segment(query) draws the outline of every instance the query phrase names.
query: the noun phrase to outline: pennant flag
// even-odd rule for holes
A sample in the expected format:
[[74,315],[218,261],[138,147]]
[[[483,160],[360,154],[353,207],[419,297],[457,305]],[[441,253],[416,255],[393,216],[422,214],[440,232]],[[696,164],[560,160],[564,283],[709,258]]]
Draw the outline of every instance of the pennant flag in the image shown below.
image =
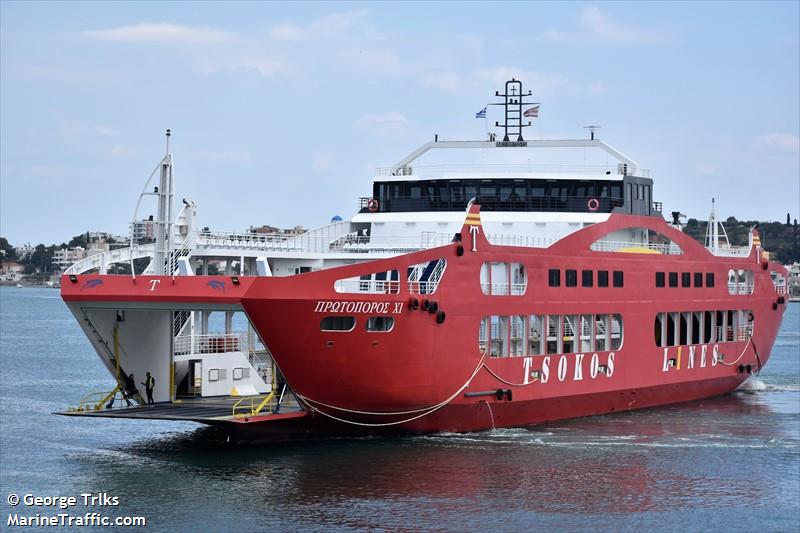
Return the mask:
[[484,108],[475,114],[475,118],[486,118],[487,108],[488,107],[484,107]]
[[523,113],[524,118],[525,117],[532,117],[537,118],[539,115],[539,105],[537,105],[531,108],[530,108]]

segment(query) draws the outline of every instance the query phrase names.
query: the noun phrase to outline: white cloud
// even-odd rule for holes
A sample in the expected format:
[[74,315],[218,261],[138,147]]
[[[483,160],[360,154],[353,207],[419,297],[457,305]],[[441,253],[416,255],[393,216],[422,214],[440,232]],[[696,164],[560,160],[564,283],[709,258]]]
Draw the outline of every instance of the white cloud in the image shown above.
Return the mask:
[[233,34],[218,30],[202,27],[191,27],[166,23],[141,23],[133,25],[101,30],[95,30],[80,32],[84,36],[96,39],[117,42],[142,43],[163,43],[168,42],[190,44],[219,44],[233,39]]
[[784,133],[774,133],[759,136],[757,141],[764,145],[780,149],[786,151],[796,153],[800,152],[800,137],[794,134]]
[[307,26],[301,26],[289,23],[285,23],[275,26],[270,29],[270,35],[272,39],[279,41],[301,41],[320,36],[347,32],[351,30],[356,26],[360,24],[366,15],[366,11],[361,10],[349,12],[326,15],[316,20]]
[[117,130],[105,125],[94,125],[94,131],[99,135],[105,137],[117,137],[121,134]]
[[553,29],[544,32],[543,37],[548,40],[563,43],[578,43],[585,42],[619,44],[652,44],[664,41],[666,37],[664,32],[650,28],[638,27],[631,24],[617,22],[598,8],[594,6],[587,6],[581,11],[578,21],[578,29],[574,31],[564,31]]
[[407,127],[408,121],[405,116],[400,113],[395,111],[378,114],[363,114],[355,123],[356,126],[380,134],[391,134],[398,133]]
[[422,75],[421,80],[423,85],[441,90],[450,92],[455,91],[460,87],[461,83],[459,76],[453,72],[441,72],[437,73],[430,73]]

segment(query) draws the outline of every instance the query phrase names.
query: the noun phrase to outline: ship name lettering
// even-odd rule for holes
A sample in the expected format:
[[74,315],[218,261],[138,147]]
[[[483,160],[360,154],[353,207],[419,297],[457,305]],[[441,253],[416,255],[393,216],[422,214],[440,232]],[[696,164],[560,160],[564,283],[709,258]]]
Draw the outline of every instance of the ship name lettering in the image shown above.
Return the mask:
[[314,310],[315,313],[352,313],[375,314],[401,314],[403,309],[404,302],[379,302],[331,301],[321,300],[316,302]]
[[[590,358],[585,357],[588,354],[580,353],[575,354],[575,364],[572,381],[582,381],[584,374],[584,360],[588,358],[588,374],[591,379],[595,380],[600,373],[600,357],[597,353],[593,353]],[[561,355],[558,360],[557,375],[558,380],[561,382],[566,381],[568,373],[569,359],[568,355]],[[539,376],[540,383],[544,384],[548,382],[550,377],[551,361],[551,356],[545,356],[542,360],[542,364]],[[523,384],[526,385],[530,383],[530,379],[534,364],[533,357],[525,357],[523,360],[524,377]],[[614,360],[615,356],[615,352],[609,352],[605,368],[604,375],[608,378],[612,377],[615,369],[615,365]]]
[[[687,346],[688,350],[688,360],[686,365],[686,369],[695,369],[695,363],[696,353],[699,347],[700,354],[698,368],[706,368],[708,361],[708,351],[709,345],[695,345]],[[670,356],[669,347],[663,348],[663,357],[662,372],[667,372],[671,365],[671,360],[675,359],[676,369],[680,371],[681,365],[681,355],[684,350],[684,346],[677,346],[673,357]],[[719,361],[719,348],[718,344],[714,344],[711,348],[710,366],[716,366]]]

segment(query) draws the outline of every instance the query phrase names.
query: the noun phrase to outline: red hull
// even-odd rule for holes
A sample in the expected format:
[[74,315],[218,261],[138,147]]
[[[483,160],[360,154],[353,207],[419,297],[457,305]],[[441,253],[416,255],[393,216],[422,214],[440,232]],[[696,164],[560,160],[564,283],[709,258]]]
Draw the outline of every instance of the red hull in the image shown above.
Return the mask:
[[[80,291],[81,283],[62,282],[65,301],[133,301],[241,303],[287,381],[310,412],[306,416],[282,420],[261,416],[235,422],[233,431],[276,434],[472,431],[496,427],[522,426],[555,420],[683,402],[729,393],[748,377],[747,367],[755,371],[767,362],[785,307],[773,287],[769,271],[786,269],[760,262],[756,247],[747,258],[715,257],[695,241],[656,218],[619,215],[576,232],[546,249],[494,246],[472,228],[480,227],[476,208],[461,233],[461,242],[394,258],[282,278],[243,277],[223,295],[207,286],[208,280],[224,277],[140,278],[134,286],[128,277],[103,276],[106,283],[90,291]],[[624,342],[617,350],[492,358],[478,350],[478,328],[485,315],[548,315],[619,314],[624,322]],[[752,312],[752,339],[660,347],[654,339],[654,320],[659,313],[720,311],[745,310]],[[426,297],[412,294],[402,274],[397,294],[348,294],[335,291],[335,281],[374,272],[407,271],[409,266],[445,257],[447,269],[434,295],[427,296],[445,313],[445,318],[408,306],[411,299]],[[680,256],[591,251],[590,245],[607,234],[628,227],[647,228],[667,236],[684,251]],[[523,263],[527,273],[527,292],[522,296],[484,295],[478,279],[484,262]],[[552,269],[624,271],[623,287],[549,287],[547,274]],[[656,272],[712,272],[718,281],[715,287],[657,288],[654,283]],[[748,295],[729,295],[726,282],[729,269],[752,270],[755,289]],[[356,329],[348,332],[320,331],[323,316],[356,316]],[[392,331],[377,333],[364,330],[366,317],[378,314],[394,318]],[[153,279],[163,280],[155,291],[148,288]]]

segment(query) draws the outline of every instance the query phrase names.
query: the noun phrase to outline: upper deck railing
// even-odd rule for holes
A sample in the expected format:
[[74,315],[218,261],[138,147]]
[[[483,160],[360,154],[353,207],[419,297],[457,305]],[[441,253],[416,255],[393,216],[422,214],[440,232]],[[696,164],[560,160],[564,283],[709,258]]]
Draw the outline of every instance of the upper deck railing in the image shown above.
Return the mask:
[[[601,165],[563,165],[526,163],[486,164],[477,164],[416,165],[398,170],[394,167],[379,167],[375,169],[376,177],[380,178],[401,177],[415,177],[425,179],[431,179],[451,177],[471,177],[480,178],[505,177],[517,175],[545,175],[549,178],[554,179],[576,175],[588,177],[615,177],[623,175],[619,166]],[[636,176],[650,178],[650,169],[636,169]]]

